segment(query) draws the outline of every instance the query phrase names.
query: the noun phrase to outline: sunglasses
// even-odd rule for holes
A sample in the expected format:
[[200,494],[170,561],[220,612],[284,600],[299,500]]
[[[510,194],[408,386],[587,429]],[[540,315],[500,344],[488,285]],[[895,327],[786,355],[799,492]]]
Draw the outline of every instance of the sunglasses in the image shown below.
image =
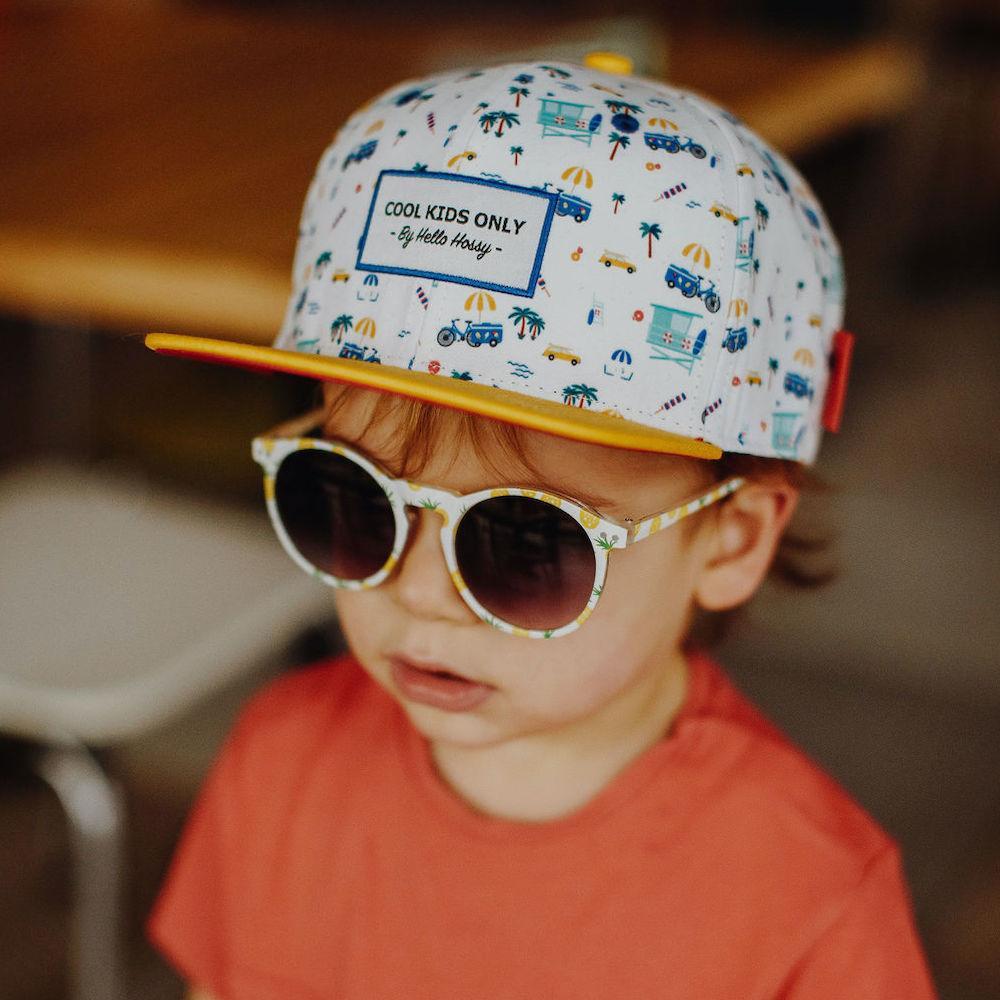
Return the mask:
[[393,477],[360,452],[341,443],[295,433],[319,428],[319,419],[311,414],[252,440],[252,457],[263,469],[266,504],[274,529],[287,552],[302,569],[330,586],[355,590],[376,587],[389,577],[404,552],[411,529],[410,509],[428,509],[441,517],[440,541],[451,578],[463,601],[481,620],[505,633],[532,638],[549,638],[573,632],[590,616],[603,591],[610,551],[632,545],[735,492],[745,480],[733,477],[693,500],[638,521],[615,522],[570,497],[529,487],[500,486],[463,494]]

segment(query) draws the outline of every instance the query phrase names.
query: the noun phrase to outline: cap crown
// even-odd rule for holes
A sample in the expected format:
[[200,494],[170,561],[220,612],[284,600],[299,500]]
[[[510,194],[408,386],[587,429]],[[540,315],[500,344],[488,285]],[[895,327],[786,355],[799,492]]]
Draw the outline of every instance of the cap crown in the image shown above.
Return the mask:
[[324,153],[305,200],[294,264],[294,290],[275,347],[345,357],[482,383],[579,408],[613,413],[652,427],[712,442],[722,449],[812,462],[818,447],[831,341],[842,320],[843,288],[839,249],[818,202],[797,169],[730,113],[695,94],[641,78],[617,77],[576,65],[518,63],[444,74],[395,86],[354,113]]

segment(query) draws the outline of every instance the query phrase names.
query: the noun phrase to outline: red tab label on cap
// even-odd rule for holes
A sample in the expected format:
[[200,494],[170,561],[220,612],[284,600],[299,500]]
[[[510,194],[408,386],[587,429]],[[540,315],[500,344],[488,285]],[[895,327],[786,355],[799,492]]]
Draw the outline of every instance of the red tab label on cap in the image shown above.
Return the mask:
[[853,334],[845,330],[837,330],[833,337],[830,361],[830,375],[825,398],[822,419],[822,424],[825,429],[832,432],[838,432],[840,428],[855,338]]

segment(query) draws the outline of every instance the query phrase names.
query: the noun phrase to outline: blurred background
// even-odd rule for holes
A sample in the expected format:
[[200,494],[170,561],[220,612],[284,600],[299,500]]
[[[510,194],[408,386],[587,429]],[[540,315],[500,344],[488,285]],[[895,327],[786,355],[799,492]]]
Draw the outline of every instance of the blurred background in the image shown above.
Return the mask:
[[1000,998],[1000,719],[996,395],[1000,185],[1000,18],[995,2],[928,0],[719,0],[698,4],[528,3],[424,2],[415,10],[376,0],[365,3],[8,0],[0,9],[0,815],[0,999],[133,996],[161,1000],[182,997],[182,982],[144,940],[141,929],[197,789],[241,703],[272,676],[340,648],[328,596],[287,561],[267,526],[250,436],[309,404],[313,387],[304,381],[152,356],[139,335],[157,329],[270,342],[284,308],[300,206],[318,157],[337,126],[354,107],[391,83],[432,70],[523,55],[579,59],[594,48],[628,53],[641,71],[702,92],[732,109],[799,164],[844,244],[849,326],[859,338],[843,433],[826,439],[818,470],[834,489],[803,516],[838,533],[839,578],[819,591],[788,593],[769,585],[739,619],[718,652],[736,682],[901,843],[918,926],[944,1000]]

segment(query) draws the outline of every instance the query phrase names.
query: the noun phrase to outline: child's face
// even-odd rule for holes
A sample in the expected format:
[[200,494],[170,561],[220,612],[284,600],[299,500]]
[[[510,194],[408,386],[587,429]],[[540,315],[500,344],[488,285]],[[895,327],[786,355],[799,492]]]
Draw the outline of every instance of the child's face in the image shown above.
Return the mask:
[[[484,623],[466,606],[452,584],[440,545],[440,519],[432,511],[416,511],[408,547],[394,574],[377,589],[335,592],[344,633],[363,668],[399,702],[416,728],[435,745],[482,747],[513,741],[602,743],[634,730],[638,720],[662,701],[663,690],[684,670],[681,652],[697,576],[704,554],[710,510],[611,556],[604,591],[593,614],[575,632],[548,640],[508,636]],[[525,432],[525,455],[537,469],[550,470],[543,483],[506,457],[497,456],[504,482],[467,447],[438,449],[414,480],[464,493],[499,485],[537,485],[581,500],[597,492],[603,500],[595,509],[612,520],[638,519],[696,496],[711,480],[710,469],[694,460],[644,454],[569,441],[541,433]],[[393,666],[401,661],[444,670],[492,687],[483,702],[464,710],[443,709],[408,698],[394,680]],[[388,461],[395,429],[391,417],[364,432],[371,394],[351,393],[328,426],[329,434],[354,445],[395,474]]]

